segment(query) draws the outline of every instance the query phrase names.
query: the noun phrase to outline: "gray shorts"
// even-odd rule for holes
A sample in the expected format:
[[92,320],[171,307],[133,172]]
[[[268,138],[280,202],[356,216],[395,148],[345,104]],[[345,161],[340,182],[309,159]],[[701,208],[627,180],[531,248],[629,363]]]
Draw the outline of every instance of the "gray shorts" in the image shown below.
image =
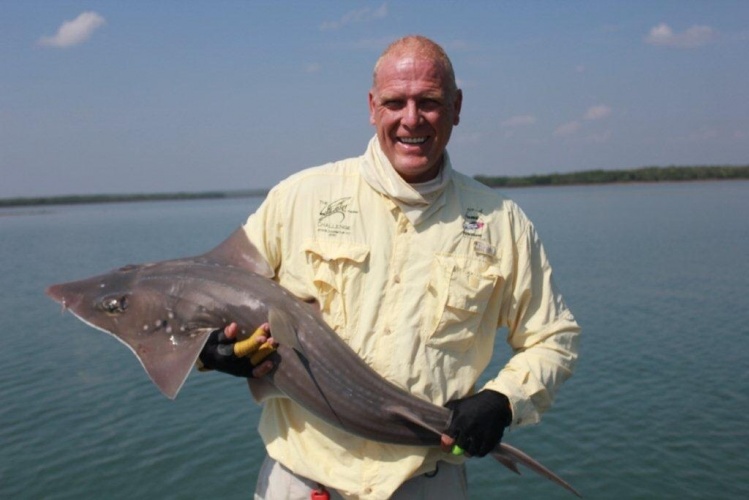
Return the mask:
[[[391,499],[396,500],[403,500],[445,498],[460,500],[468,500],[467,479],[465,465],[455,465],[440,461],[436,473],[417,476],[406,481],[394,493]],[[285,467],[267,455],[259,473],[254,500],[309,500],[312,491],[318,488],[317,483],[296,475]],[[344,498],[334,490],[329,489],[331,500],[341,500]]]

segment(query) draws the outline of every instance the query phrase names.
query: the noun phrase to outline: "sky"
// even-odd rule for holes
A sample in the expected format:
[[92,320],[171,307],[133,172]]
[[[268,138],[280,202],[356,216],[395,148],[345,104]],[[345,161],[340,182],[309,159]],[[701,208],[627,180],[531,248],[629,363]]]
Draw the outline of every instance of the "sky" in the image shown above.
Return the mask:
[[191,192],[267,188],[303,168],[362,154],[375,130],[370,126],[367,99],[374,62],[388,43],[405,34],[424,34],[441,44],[450,55],[464,98],[461,119],[448,146],[454,168],[467,174],[520,176],[544,173],[675,165],[749,165],[749,2],[743,0],[515,1],[175,1],[73,1],[3,0],[0,4],[0,198],[78,194]]

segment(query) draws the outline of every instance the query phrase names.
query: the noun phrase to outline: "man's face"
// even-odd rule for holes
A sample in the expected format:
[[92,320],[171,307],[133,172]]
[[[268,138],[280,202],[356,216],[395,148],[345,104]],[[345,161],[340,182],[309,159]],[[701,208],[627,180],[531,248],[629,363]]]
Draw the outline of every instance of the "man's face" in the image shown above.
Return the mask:
[[387,56],[381,63],[377,73],[374,86],[369,96],[370,121],[376,128],[379,141],[385,154],[397,172],[409,183],[425,182],[436,177],[442,165],[443,154],[450,137],[453,126],[458,125],[462,99],[460,89],[453,96],[449,96],[445,71],[437,62],[427,59],[419,59],[408,54]]

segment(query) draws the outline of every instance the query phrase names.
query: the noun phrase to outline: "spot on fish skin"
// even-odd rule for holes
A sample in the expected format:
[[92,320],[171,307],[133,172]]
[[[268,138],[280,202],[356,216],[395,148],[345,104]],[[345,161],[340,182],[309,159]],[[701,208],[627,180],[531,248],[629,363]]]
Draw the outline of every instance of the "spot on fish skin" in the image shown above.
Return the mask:
[[183,325],[181,325],[179,330],[181,331],[179,332],[184,332],[186,331],[186,327]]
[[179,345],[178,344],[178,342],[175,336],[173,335],[169,337],[169,340],[173,346]]
[[143,327],[143,331],[147,331],[149,328],[147,324],[144,324]]
[[254,311],[262,309],[263,305],[263,303],[251,297],[247,297],[245,301],[246,306],[250,308],[250,309]]
[[175,316],[173,312],[171,311],[169,311],[168,314],[168,318],[170,319],[174,319]]
[[106,287],[106,283],[100,283],[99,286],[99,288],[104,288]]
[[166,329],[166,333],[170,333],[172,332],[172,328],[171,326],[167,326]]

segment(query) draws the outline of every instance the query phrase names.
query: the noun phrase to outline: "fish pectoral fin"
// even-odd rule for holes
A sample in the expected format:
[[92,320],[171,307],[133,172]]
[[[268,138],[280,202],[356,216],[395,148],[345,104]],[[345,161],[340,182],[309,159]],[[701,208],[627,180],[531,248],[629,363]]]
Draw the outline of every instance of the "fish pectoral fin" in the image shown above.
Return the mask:
[[280,344],[292,348],[299,353],[303,355],[305,354],[292,319],[285,311],[273,307],[269,312],[269,320],[268,320],[271,337],[275,339]]
[[441,436],[443,433],[427,423],[414,412],[406,407],[399,405],[386,405],[385,410],[395,415],[424,429],[431,431],[437,436]]
[[138,344],[134,344],[116,334],[111,334],[121,342],[128,346],[138,359],[152,381],[161,391],[164,395],[171,399],[175,399],[195,364],[205,344],[212,329],[199,330],[189,341],[182,342],[175,346],[166,336],[153,336],[147,341]]

